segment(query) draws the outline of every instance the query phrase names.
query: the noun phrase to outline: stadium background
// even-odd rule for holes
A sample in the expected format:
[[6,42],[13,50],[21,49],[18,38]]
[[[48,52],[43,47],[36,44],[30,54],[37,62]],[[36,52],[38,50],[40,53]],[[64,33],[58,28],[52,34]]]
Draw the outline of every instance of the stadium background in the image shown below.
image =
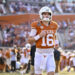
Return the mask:
[[[12,45],[16,43],[13,41],[13,37],[12,39],[10,35],[9,37],[11,38],[9,39],[8,36],[6,38],[7,33],[4,32],[5,31],[9,29],[13,29],[12,33],[8,32],[8,34],[10,34],[14,36],[15,39],[18,38],[16,39],[20,39],[21,36],[23,38],[27,37],[30,31],[30,25],[32,21],[37,20],[39,19],[38,14],[39,9],[43,6],[46,5],[47,5],[52,9],[53,13],[53,20],[54,20],[59,24],[59,28],[58,32],[60,36],[59,35],[60,42],[60,46],[65,49],[75,49],[74,44],[75,46],[75,32],[74,34],[75,30],[74,31],[75,27],[75,13],[74,15],[75,9],[75,1],[73,0],[28,0],[30,1],[26,0],[0,0],[1,1],[3,2],[0,2],[0,26],[2,30],[0,33],[1,37],[0,35],[0,46],[7,46],[5,45],[6,41],[4,40],[9,40],[9,42],[10,44],[11,40],[13,44],[11,45],[14,46]],[[23,45],[22,46],[26,45],[23,42],[22,41]],[[18,35],[20,36],[16,36],[16,37],[13,35]],[[17,31],[17,26],[19,27]],[[23,40],[25,41],[24,38]],[[20,27],[21,25],[21,29]],[[25,32],[22,32],[23,31]]]
[[74,14],[75,10],[75,0],[0,0],[0,47],[5,49],[6,51],[6,47],[14,47],[12,46],[17,45],[19,47],[24,47],[27,41],[28,35],[29,35],[31,26],[29,25],[34,21],[39,20],[38,12],[41,7],[46,5],[50,7],[52,9],[53,15],[53,20],[57,22],[59,26],[58,33],[58,35],[60,46],[63,50],[72,51],[74,51],[75,49],[75,12]]

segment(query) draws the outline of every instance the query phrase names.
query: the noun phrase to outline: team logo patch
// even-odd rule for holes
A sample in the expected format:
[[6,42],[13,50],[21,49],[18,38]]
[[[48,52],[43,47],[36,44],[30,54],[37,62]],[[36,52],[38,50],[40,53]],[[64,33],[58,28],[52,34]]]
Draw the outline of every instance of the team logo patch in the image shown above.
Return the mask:
[[45,27],[41,26],[39,27],[42,29]]

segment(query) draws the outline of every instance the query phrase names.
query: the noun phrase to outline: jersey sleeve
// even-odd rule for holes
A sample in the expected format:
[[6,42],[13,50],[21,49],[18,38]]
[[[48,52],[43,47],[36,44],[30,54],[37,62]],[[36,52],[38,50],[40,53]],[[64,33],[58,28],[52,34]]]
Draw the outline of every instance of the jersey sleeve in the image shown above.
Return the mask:
[[54,21],[52,21],[52,25],[54,25],[54,29],[57,30],[58,28],[58,24]]
[[31,25],[31,29],[30,36],[35,36],[37,32],[37,27],[35,26],[37,26],[36,22],[33,22]]
[[36,29],[36,22],[33,22],[31,25],[31,29]]
[[55,21],[56,29],[57,30],[58,29],[58,25]]

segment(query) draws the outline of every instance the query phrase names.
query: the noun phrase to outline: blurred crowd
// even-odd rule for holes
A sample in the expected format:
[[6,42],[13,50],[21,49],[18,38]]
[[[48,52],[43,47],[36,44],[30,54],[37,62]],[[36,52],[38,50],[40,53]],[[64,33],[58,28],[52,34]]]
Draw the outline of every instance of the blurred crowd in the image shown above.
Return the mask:
[[68,19],[66,20],[61,21],[63,22],[59,21],[58,20],[59,30],[58,28],[58,33],[61,33],[59,34],[61,41],[62,39],[63,47],[67,49],[67,48],[70,49],[75,49],[74,44],[75,46],[75,38],[74,40],[75,36],[75,20],[71,21]]
[[20,0],[10,0],[12,1],[8,0],[0,0],[0,15],[5,15],[14,14],[18,14],[31,13],[36,13],[37,14],[39,9],[43,6],[47,5],[48,6],[50,7],[55,14],[58,13],[74,13],[75,11],[75,9],[74,2],[70,3],[71,2],[67,3],[69,2],[66,3],[66,1],[62,1],[62,0],[60,2],[56,2],[55,0],[55,2],[48,0],[28,0],[30,1],[26,0],[25,1],[23,0],[24,1]]
[[57,11],[55,4],[56,3],[52,3],[41,0],[34,0],[36,1],[32,0],[27,1],[29,0],[21,1],[23,0],[18,0],[14,1],[16,0],[10,0],[12,1],[8,1],[4,3],[2,2],[0,2],[0,13],[2,14],[6,14],[4,15],[8,14],[6,15],[13,14],[18,14],[31,13],[38,13],[38,11],[42,6],[47,5],[51,8],[53,12],[56,11]]
[[25,24],[17,25],[12,24],[8,25],[8,24],[3,27],[5,28],[1,28],[2,30],[1,29],[2,40],[0,42],[0,46],[4,46],[3,47],[5,46],[8,47],[12,47],[13,45],[17,45],[19,47],[24,47],[27,41],[28,36],[30,32],[30,24],[26,24],[25,22]]

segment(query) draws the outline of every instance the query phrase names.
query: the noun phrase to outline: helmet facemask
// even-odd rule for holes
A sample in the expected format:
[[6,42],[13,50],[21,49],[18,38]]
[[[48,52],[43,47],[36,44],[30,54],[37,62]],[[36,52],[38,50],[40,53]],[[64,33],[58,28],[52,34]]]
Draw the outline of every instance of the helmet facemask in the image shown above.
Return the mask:
[[[42,13],[42,20],[45,21],[51,21],[52,17],[51,18],[51,13],[48,12],[49,16],[48,14],[48,17],[44,17],[43,14],[45,13]],[[47,13],[47,12],[46,11],[46,13]]]

